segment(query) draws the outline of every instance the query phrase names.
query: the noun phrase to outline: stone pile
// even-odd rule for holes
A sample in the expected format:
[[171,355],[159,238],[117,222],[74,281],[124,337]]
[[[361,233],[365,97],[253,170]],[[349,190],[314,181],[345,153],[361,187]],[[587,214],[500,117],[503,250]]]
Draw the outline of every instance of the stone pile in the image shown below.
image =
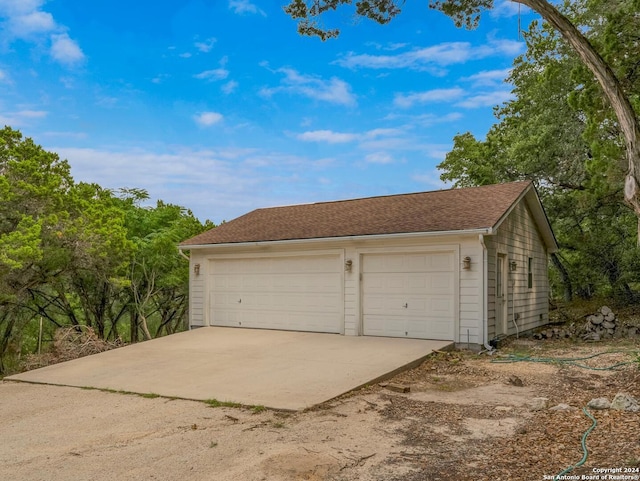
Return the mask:
[[573,334],[570,329],[566,328],[559,328],[556,327],[552,328],[547,328],[533,334],[533,338],[538,340],[553,339],[561,339],[572,338]]
[[614,312],[608,306],[603,306],[594,314],[587,316],[583,335],[583,340],[593,340],[597,341],[602,339],[627,337],[632,338],[638,336],[638,328],[634,326],[630,327],[625,327],[617,318]]

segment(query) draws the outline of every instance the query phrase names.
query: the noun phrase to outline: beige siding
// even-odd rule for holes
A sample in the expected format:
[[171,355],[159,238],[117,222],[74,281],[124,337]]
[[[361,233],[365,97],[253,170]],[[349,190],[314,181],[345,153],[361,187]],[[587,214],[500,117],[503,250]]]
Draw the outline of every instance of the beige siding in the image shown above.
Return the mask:
[[[507,281],[508,305],[508,334],[516,334],[516,327],[513,321],[515,316],[517,325],[520,332],[531,329],[548,322],[548,309],[549,287],[547,271],[548,267],[548,254],[536,225],[524,201],[521,201],[512,211],[499,227],[496,235],[484,237],[488,252],[488,327],[489,340],[500,333],[496,330],[496,276],[497,256],[500,252],[506,255],[507,262],[516,262],[517,269],[509,274]],[[533,287],[528,289],[528,258],[533,258]]]
[[[336,240],[255,246],[243,246],[193,250],[191,257],[190,324],[194,326],[208,325],[207,287],[206,283],[209,260],[221,255],[230,255],[251,256],[255,255],[310,254],[323,250],[341,249],[345,260],[352,260],[352,272],[344,272],[344,335],[362,335],[361,318],[361,261],[363,253],[372,252],[417,252],[435,250],[446,250],[454,252],[458,267],[455,273],[456,290],[460,293],[456,298],[455,341],[461,343],[482,344],[482,251],[477,234],[467,236],[449,236],[378,239]],[[465,256],[471,257],[471,267],[468,271],[463,268],[463,260]],[[196,262],[200,264],[200,276],[193,275],[193,266]]]
[[[190,279],[189,302],[189,326],[207,326],[205,316],[205,300],[206,296],[205,291],[206,290],[207,266],[206,258],[202,255],[201,251],[192,251],[190,258]],[[194,264],[200,264],[200,273],[196,276],[194,273]]]

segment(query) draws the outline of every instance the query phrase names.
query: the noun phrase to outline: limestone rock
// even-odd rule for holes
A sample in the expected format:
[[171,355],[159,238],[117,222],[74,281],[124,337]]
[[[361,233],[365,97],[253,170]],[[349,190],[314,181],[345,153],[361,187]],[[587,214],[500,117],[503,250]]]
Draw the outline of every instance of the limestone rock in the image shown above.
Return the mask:
[[587,407],[588,407],[592,409],[601,410],[609,409],[611,406],[611,404],[607,398],[603,397],[599,398],[595,398],[588,402]]
[[640,411],[640,405],[635,398],[628,394],[619,392],[616,395],[611,403],[610,408],[614,410],[619,410],[623,411],[636,412]]
[[536,397],[538,398],[533,398],[529,400],[526,404],[530,411],[538,411],[542,410],[547,409],[547,408],[549,404],[549,400],[548,398],[540,397]]
[[604,320],[604,316],[600,313],[598,313],[588,317],[589,320],[592,324],[597,325],[602,324]]
[[566,411],[573,410],[577,409],[565,403],[562,403],[550,408],[550,410],[555,411]]

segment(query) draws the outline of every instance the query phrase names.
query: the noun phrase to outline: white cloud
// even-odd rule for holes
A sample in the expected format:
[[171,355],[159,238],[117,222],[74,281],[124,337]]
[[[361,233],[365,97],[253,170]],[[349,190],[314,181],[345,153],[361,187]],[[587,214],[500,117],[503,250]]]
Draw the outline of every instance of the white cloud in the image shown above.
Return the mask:
[[495,18],[499,18],[512,17],[520,14],[522,15],[526,15],[530,13],[530,9],[527,7],[511,0],[502,0],[494,4],[494,8],[490,11],[490,15]]
[[47,33],[55,30],[56,24],[51,13],[40,11],[33,11],[26,14],[14,16],[10,19],[9,27],[13,34],[19,38],[27,38],[40,33]]
[[403,131],[400,129],[387,128],[389,129],[378,128],[367,131],[363,133],[349,133],[337,132],[330,130],[321,130],[307,131],[301,134],[295,135],[298,140],[310,142],[324,142],[332,144],[341,143],[346,143],[356,141],[364,142],[386,137],[402,135]]
[[76,181],[95,182],[106,188],[116,189],[126,187],[134,187],[146,189],[154,200],[159,198],[167,202],[189,207],[203,220],[208,217],[217,216],[215,221],[228,220],[256,207],[265,205],[269,202],[255,193],[260,192],[269,192],[268,185],[272,178],[265,178],[263,172],[248,168],[244,164],[244,158],[253,154],[248,150],[195,150],[187,148],[166,149],[161,153],[143,149],[111,149],[47,147],[69,161],[72,166],[72,175]]
[[215,112],[203,112],[194,116],[195,122],[199,125],[203,127],[208,127],[218,123],[223,120],[223,115],[219,113]]
[[202,53],[206,53],[210,52],[213,48],[214,44],[218,41],[217,40],[216,38],[211,37],[202,42],[197,42],[194,44],[197,49]]
[[21,127],[31,125],[33,121],[45,118],[48,114],[48,111],[36,110],[30,110],[26,109],[14,112],[9,112],[4,115],[0,115],[0,125],[9,125],[13,127]]
[[179,53],[179,57],[184,58],[191,58],[192,56],[193,55],[189,52]]
[[10,80],[8,75],[5,70],[0,69],[0,82],[3,83],[10,83]]
[[334,132],[330,130],[318,130],[314,131],[309,131],[296,135],[299,140],[310,142],[324,142],[332,144],[341,143],[347,143],[358,139],[358,136],[354,134]]
[[370,163],[381,164],[388,164],[394,162],[394,158],[389,154],[385,152],[375,152],[365,156],[365,161]]
[[54,59],[64,64],[75,64],[84,60],[85,56],[81,49],[75,41],[70,38],[67,33],[56,35],[52,35],[51,38],[52,42],[51,49],[51,54]]
[[271,88],[264,88],[259,91],[262,96],[269,97],[277,93],[282,92],[304,96],[309,98],[334,104],[350,106],[356,105],[356,97],[351,91],[351,86],[342,80],[335,77],[326,80],[316,76],[301,74],[295,70],[290,68],[281,68],[276,71],[285,75],[280,86]]
[[50,54],[54,60],[70,66],[84,60],[85,56],[77,42],[71,39],[67,32],[68,28],[56,22],[52,14],[41,9],[45,0],[0,0],[0,17],[4,17],[3,25],[4,30],[0,29],[0,34],[6,42],[10,43],[18,39],[36,43],[50,42]]
[[492,107],[503,103],[512,99],[514,94],[507,90],[497,90],[492,92],[486,92],[471,96],[462,101],[455,104],[457,106],[470,109],[482,107]]
[[506,69],[502,69],[486,71],[482,71],[477,73],[470,76],[461,78],[462,81],[466,81],[473,82],[474,86],[494,86],[498,84],[504,83],[506,78],[511,74],[511,67]]
[[237,81],[232,80],[228,82],[227,82],[221,86],[221,88],[222,92],[228,95],[232,93],[237,89],[238,85],[239,85]]
[[229,71],[223,68],[219,68],[217,69],[207,70],[193,76],[195,78],[203,80],[214,81],[226,79],[229,75]]
[[430,172],[424,173],[418,173],[414,174],[411,178],[415,181],[424,184],[430,190],[438,190],[447,189],[451,188],[451,184],[444,182],[440,179],[440,173],[437,169]]
[[465,92],[462,88],[451,88],[449,89],[438,89],[408,94],[396,94],[394,100],[394,105],[403,108],[409,108],[417,104],[447,102],[461,98]]
[[20,117],[33,119],[34,118],[43,118],[47,116],[48,112],[44,111],[24,110],[16,113],[16,115],[20,116]]
[[489,39],[485,45],[474,46],[468,42],[447,42],[432,46],[414,49],[403,53],[383,55],[357,54],[351,52],[336,61],[338,65],[352,69],[364,68],[373,69],[405,69],[431,71],[432,74],[440,75],[444,73],[442,68],[451,65],[464,63],[471,60],[477,60],[493,56],[507,55],[512,56],[521,52],[524,47],[523,43],[509,40],[501,40]]
[[151,80],[152,83],[159,84],[163,82],[165,80],[171,77],[170,76],[169,74],[158,74],[157,76],[152,79]]
[[254,14],[259,14],[265,17],[267,16],[266,13],[250,0],[229,0],[229,8],[235,13],[239,15]]

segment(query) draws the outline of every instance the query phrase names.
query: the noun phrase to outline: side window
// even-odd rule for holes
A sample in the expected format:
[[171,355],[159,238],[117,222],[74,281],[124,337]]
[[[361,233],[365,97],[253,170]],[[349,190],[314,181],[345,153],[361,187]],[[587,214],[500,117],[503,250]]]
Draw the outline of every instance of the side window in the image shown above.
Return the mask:
[[530,289],[532,289],[533,285],[533,258],[529,257],[528,260],[527,282],[529,290]]

